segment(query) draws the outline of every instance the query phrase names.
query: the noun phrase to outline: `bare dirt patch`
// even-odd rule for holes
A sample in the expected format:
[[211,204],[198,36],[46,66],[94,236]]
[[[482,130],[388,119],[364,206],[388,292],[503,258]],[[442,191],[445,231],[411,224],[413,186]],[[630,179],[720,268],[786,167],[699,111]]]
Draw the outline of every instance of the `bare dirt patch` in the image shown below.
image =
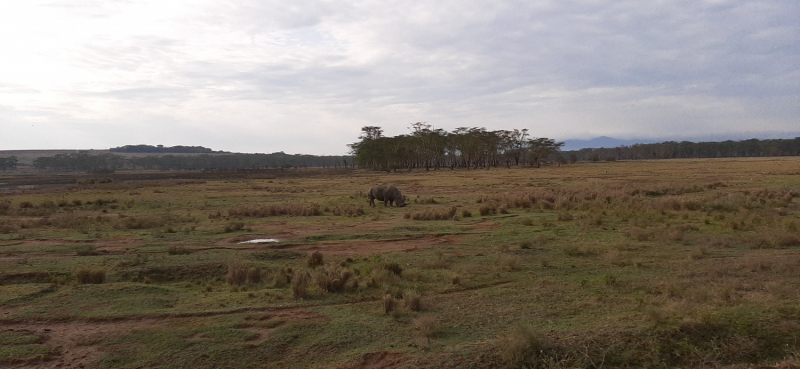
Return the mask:
[[56,323],[48,322],[27,323],[0,325],[0,329],[7,331],[28,331],[42,334],[45,338],[44,344],[57,349],[60,354],[56,359],[44,362],[16,364],[11,368],[84,368],[93,367],[93,363],[104,353],[99,345],[105,338],[128,334],[131,330],[157,328],[164,325],[164,320],[147,319],[149,320],[139,320],[108,322],[60,322]]

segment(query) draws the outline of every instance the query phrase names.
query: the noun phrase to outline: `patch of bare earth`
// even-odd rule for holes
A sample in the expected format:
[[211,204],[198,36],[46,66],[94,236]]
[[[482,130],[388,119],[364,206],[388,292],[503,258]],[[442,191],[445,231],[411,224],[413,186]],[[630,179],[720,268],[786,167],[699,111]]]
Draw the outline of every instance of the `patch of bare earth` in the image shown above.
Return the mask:
[[62,322],[54,323],[50,322],[9,324],[0,326],[3,331],[26,331],[38,333],[45,337],[44,344],[56,349],[61,354],[54,359],[46,362],[24,363],[11,366],[16,368],[92,368],[97,360],[103,353],[102,348],[99,344],[104,340],[113,337],[127,334],[134,330],[161,327],[165,324],[162,320],[148,319],[150,320],[140,320],[105,322]]

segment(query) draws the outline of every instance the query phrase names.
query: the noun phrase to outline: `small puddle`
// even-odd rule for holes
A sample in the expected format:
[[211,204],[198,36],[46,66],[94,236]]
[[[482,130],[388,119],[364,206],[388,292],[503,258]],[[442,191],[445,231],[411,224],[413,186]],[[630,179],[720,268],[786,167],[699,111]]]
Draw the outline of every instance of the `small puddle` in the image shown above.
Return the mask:
[[268,243],[279,242],[279,239],[270,238],[268,239],[256,239],[240,242],[237,243],[239,244],[251,244]]

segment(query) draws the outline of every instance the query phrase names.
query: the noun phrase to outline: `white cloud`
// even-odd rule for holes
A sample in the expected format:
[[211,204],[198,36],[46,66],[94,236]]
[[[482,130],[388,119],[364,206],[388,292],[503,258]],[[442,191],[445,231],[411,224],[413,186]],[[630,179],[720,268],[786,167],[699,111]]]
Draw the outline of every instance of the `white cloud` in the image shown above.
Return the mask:
[[100,148],[135,143],[201,145],[216,149],[251,152],[344,153],[363,125],[382,125],[388,134],[406,133],[410,122],[426,121],[438,127],[483,126],[492,129],[529,128],[536,135],[567,139],[599,135],[665,139],[748,133],[800,132],[800,74],[798,70],[800,27],[793,16],[800,13],[800,5],[791,0],[757,1],[537,1],[533,2],[493,1],[369,1],[341,2],[300,0],[244,1],[71,1],[2,2],[0,8],[0,129],[0,148]]

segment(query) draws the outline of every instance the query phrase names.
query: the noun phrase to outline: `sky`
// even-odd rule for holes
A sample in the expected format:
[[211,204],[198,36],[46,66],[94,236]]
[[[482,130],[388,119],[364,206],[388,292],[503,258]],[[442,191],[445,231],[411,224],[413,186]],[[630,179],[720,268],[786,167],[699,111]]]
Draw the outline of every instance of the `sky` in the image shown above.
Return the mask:
[[569,140],[606,136],[622,139],[667,140],[773,138],[800,136],[800,2],[796,0],[676,0],[428,1],[190,0],[12,0],[0,2],[0,150],[45,149],[101,149],[131,144],[198,145],[224,151],[333,155],[347,154],[347,144],[357,141],[362,126],[379,126],[390,136],[409,133],[412,122],[424,122],[449,131],[459,127],[484,127],[490,130],[527,128],[532,136]]

